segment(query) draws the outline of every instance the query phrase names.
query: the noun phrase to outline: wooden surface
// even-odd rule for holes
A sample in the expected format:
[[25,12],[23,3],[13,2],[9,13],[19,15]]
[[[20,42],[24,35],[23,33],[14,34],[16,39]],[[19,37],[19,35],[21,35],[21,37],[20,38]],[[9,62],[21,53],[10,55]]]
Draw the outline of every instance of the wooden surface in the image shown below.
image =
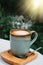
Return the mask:
[[8,50],[1,53],[1,55],[2,59],[8,63],[12,65],[24,65],[29,62],[35,59],[38,55],[36,52],[34,54],[28,55],[28,57],[23,59],[15,57],[11,52],[12,51]]

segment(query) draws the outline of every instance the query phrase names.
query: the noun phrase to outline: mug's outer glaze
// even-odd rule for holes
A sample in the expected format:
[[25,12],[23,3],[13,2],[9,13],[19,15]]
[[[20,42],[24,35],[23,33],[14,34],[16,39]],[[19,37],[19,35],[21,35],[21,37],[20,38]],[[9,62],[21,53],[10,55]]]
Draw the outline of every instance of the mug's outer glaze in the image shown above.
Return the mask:
[[[21,55],[25,55],[28,51],[29,53],[29,50],[31,46],[36,40],[38,36],[37,32],[33,31],[30,31],[30,33],[31,35],[23,36],[15,36],[10,33],[10,42],[11,50],[13,53],[14,54],[20,56]],[[35,32],[35,36],[33,40],[31,40],[31,36],[33,32],[34,34]]]

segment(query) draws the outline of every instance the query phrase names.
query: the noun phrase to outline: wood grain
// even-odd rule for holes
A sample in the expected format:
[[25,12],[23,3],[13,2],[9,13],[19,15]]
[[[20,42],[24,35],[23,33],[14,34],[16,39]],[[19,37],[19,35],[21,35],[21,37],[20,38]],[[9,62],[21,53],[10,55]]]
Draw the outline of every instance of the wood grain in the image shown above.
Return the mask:
[[0,54],[3,60],[12,65],[25,65],[25,64],[30,62],[34,60],[36,57],[37,59],[38,53],[37,52],[33,52],[35,53],[27,56],[29,57],[23,59],[15,57],[12,53],[11,50],[6,50],[8,51],[5,51]]

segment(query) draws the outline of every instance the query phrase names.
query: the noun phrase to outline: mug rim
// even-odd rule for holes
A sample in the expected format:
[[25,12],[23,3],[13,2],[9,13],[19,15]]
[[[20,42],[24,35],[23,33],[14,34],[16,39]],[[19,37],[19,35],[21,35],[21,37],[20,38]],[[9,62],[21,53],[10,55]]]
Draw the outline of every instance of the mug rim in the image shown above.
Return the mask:
[[[21,37],[30,36],[31,35],[30,30],[22,29],[11,29],[10,31],[10,35],[17,37]],[[29,32],[29,34],[23,35],[15,35],[11,33],[14,31],[18,31],[19,30],[25,31]]]

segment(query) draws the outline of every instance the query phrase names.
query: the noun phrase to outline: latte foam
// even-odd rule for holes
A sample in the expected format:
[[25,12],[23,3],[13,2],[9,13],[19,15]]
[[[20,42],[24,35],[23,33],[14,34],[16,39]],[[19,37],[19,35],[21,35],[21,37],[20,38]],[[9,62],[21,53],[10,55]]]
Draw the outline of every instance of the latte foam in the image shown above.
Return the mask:
[[24,36],[30,34],[28,31],[24,30],[14,30],[10,33],[13,35],[18,36]]

